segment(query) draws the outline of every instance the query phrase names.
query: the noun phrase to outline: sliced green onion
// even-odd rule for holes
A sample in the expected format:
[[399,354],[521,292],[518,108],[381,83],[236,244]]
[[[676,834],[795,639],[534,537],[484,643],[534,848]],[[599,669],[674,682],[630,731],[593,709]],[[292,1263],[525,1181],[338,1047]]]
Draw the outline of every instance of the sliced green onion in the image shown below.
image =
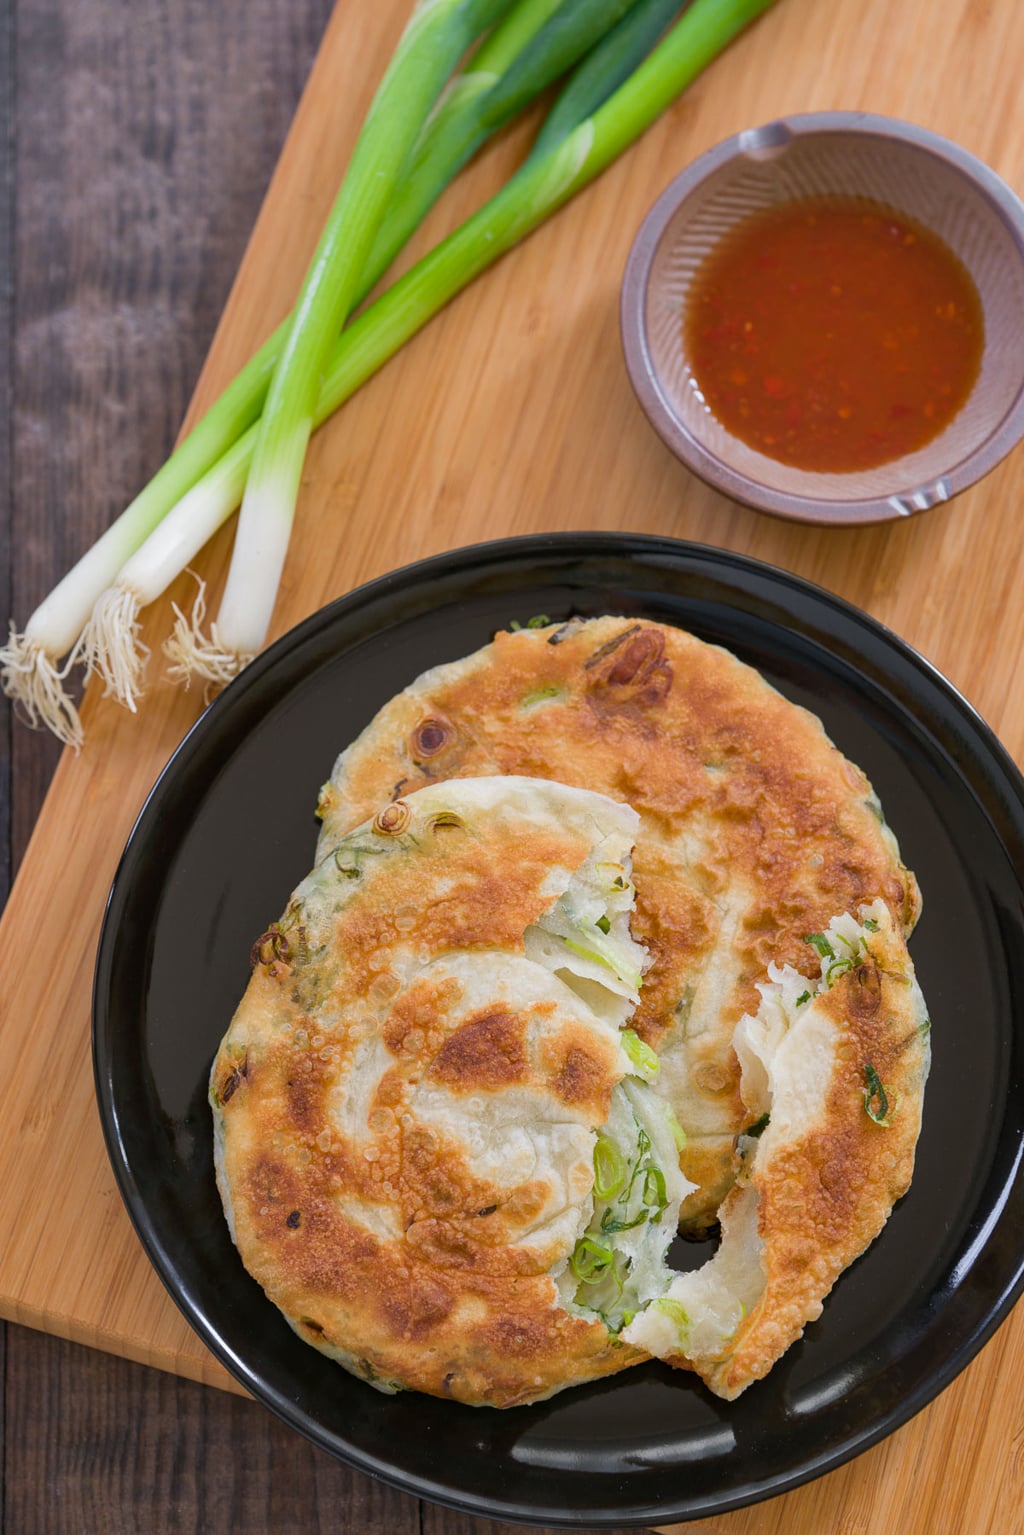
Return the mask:
[[671,1107],[666,1102],[664,1108],[665,1117],[668,1123],[678,1150],[683,1151],[687,1144],[687,1135]]
[[808,990],[804,990],[796,999],[795,1006],[802,1006],[811,1000],[811,992]]
[[634,993],[639,991],[642,980],[641,973],[625,963],[622,955],[613,945],[604,943],[602,934],[584,924],[579,924],[579,931],[586,942],[579,942],[561,934],[554,935],[571,951],[611,971]]
[[890,1121],[888,1095],[876,1069],[871,1063],[866,1063],[864,1070],[866,1084],[863,1095],[865,1111],[872,1122],[887,1127]]
[[607,1209],[603,1212],[600,1223],[600,1228],[603,1233],[610,1235],[633,1229],[645,1223],[649,1217],[649,1210],[643,1207],[633,1218],[629,1219],[614,1216],[611,1209]]
[[595,1146],[593,1156],[594,1179],[593,1192],[596,1198],[609,1201],[624,1185],[628,1169],[625,1159],[616,1143],[604,1134],[599,1134]]
[[654,1213],[650,1217],[653,1222],[659,1221],[662,1213],[667,1206],[668,1202],[665,1177],[660,1168],[652,1166],[646,1169],[643,1190],[643,1201]]
[[879,931],[879,924],[877,920],[869,917],[864,919],[861,926],[866,930],[873,933]]
[[520,705],[520,709],[529,709],[541,703],[557,698],[561,695],[561,690],[555,686],[547,686],[536,690],[524,696]]
[[577,1241],[569,1262],[570,1269],[574,1277],[582,1284],[592,1284],[598,1282],[612,1265],[613,1255],[611,1248],[588,1236],[583,1236]]
[[828,937],[822,933],[810,933],[803,936],[803,941],[813,947],[821,958],[834,960],[836,957],[834,949]]
[[660,1061],[654,1050],[648,1045],[632,1029],[624,1029],[620,1036],[624,1051],[632,1064],[641,1071],[654,1075],[660,1071]]
[[835,960],[827,965],[823,973],[823,978],[827,987],[831,988],[840,977],[853,969],[854,960],[843,957]]

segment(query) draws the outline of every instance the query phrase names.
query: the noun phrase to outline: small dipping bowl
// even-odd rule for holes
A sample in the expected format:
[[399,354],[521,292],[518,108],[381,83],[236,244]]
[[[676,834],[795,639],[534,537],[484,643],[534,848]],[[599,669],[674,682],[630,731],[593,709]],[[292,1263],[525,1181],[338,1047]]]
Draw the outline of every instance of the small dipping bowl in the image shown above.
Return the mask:
[[[929,130],[878,115],[832,112],[793,116],[741,133],[705,153],[671,183],[643,222],[626,265],[620,319],[627,367],[640,403],[667,446],[693,471],[723,494],[762,511],[806,522],[833,525],[867,524],[911,515],[949,499],[992,469],[1024,435],[1024,204],[989,167],[961,148]],[[747,445],[721,424],[705,405],[685,351],[683,318],[689,290],[704,258],[735,225],[755,212],[806,197],[861,197],[892,207],[932,230],[959,258],[977,286],[983,310],[985,335],[978,379],[959,413],[925,446],[875,468],[840,473],[802,470],[780,463]]]

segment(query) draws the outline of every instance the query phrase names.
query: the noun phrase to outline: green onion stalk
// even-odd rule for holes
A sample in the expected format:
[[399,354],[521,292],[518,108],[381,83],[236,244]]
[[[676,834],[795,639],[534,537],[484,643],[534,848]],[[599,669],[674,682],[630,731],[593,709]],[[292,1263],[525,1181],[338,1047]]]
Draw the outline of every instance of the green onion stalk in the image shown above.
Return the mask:
[[[617,18],[627,0],[516,0],[484,39],[461,74],[456,75],[424,125],[399,184],[403,187],[415,171],[416,203],[411,215],[407,197],[399,228],[391,204],[356,288],[352,307],[358,307],[464,161],[450,147],[468,142],[473,150],[533,96],[540,93]],[[123,516],[125,536],[132,538],[132,552],[259,416],[291,321],[288,316]],[[108,691],[134,711],[142,689],[146,651],[139,638],[138,612],[163,590],[152,586],[156,567],[145,562],[108,586],[111,575],[96,590],[77,654],[89,671],[98,671]],[[622,36],[618,51],[620,66],[628,72],[639,62],[638,41]],[[651,10],[652,0],[628,0],[638,13]],[[164,554],[174,558],[175,540],[172,535]],[[500,98],[504,111],[493,111],[493,98]],[[481,95],[492,105],[482,109]],[[662,10],[667,0],[653,0]],[[671,0],[674,14],[680,0]]]
[[[297,480],[324,356],[350,310],[384,214],[433,108],[466,51],[510,11],[514,0],[419,0],[373,101],[293,315],[283,323],[149,484],[34,612],[20,635],[12,624],[8,645],[0,651],[0,683],[24,710],[30,723],[47,725],[66,743],[78,746],[82,739],[81,718],[62,684],[79,655],[83,634],[96,602],[132,554],[203,473],[213,470],[226,449],[254,422],[260,422],[260,453],[255,466],[256,491],[276,479]],[[259,528],[245,547],[260,544]],[[284,531],[280,519],[270,535]]]
[[[749,22],[773,4],[775,0],[696,0],[629,78],[602,105],[544,153],[531,158],[493,198],[348,325],[332,349],[313,417],[314,425],[322,423],[461,290],[595,178],[655,120]],[[238,670],[239,657],[224,642],[224,631],[215,624],[210,644],[180,612],[167,648],[173,679],[187,682],[193,674],[219,680]],[[205,496],[202,481],[195,489],[193,507],[202,502],[202,527],[195,527],[190,541],[208,536],[231,514],[246,483],[256,444],[256,428],[248,429],[213,472],[218,484]],[[270,619],[262,592],[259,601],[260,615]]]
[[420,0],[379,87],[356,144],[349,168],[305,277],[257,425],[233,557],[218,619],[214,658],[197,657],[197,664],[221,680],[249,661],[265,640],[280,578],[323,371],[331,345],[351,311],[377,235],[424,124],[468,44],[507,7],[511,0]]

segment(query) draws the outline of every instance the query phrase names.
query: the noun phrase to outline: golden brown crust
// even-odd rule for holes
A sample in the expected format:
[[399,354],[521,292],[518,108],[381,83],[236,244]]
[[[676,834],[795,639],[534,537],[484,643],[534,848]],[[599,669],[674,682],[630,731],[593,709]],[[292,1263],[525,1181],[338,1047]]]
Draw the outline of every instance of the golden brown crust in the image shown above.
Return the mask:
[[[590,1212],[593,1145],[624,1064],[617,1030],[598,1021],[557,977],[524,957],[523,933],[552,904],[552,874],[566,882],[601,838],[593,818],[597,797],[544,784],[549,814],[532,821],[499,799],[499,812],[476,812],[468,785],[456,796],[459,821],[433,825],[447,791],[427,791],[394,805],[395,817],[358,830],[300,886],[281,921],[255,944],[252,979],[212,1068],[211,1091],[218,1131],[218,1179],[242,1261],[303,1337],[367,1378],[471,1402],[507,1406],[622,1368],[642,1356],[612,1338],[603,1323],[564,1311],[549,1270],[565,1262]],[[585,805],[572,821],[564,812],[567,798]],[[606,805],[622,838],[623,810]]]
[[524,773],[599,790],[634,806],[642,820],[633,862],[638,902],[632,930],[652,955],[633,1027],[662,1054],[675,1108],[697,1151],[682,1154],[683,1171],[703,1188],[684,1205],[683,1218],[699,1225],[712,1218],[728,1175],[728,1146],[745,1116],[730,1038],[741,1015],[758,1007],[757,985],[770,962],[802,964],[804,934],[824,927],[833,915],[881,897],[908,933],[920,909],[916,882],[902,865],[865,776],[828,741],[817,718],[782,697],[731,654],[670,626],[610,616],[564,627],[497,634],[493,644],[462,662],[435,669],[390,702],[340,760],[321,797],[322,847],[365,817],[395,785],[404,792],[434,780],[494,773]]

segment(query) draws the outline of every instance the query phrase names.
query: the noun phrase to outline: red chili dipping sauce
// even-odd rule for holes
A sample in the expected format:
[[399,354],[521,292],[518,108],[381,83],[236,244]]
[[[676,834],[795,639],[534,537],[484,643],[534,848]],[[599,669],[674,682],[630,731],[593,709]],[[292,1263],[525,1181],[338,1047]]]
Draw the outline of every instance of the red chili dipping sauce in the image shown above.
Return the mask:
[[695,277],[684,311],[684,342],[695,380],[709,409],[731,433],[767,456],[802,470],[845,472],[873,468],[919,448],[938,435],[965,402],[978,376],[984,340],[983,312],[978,292],[966,268],[938,236],[897,211],[862,199],[826,198],[803,200],[758,212],[738,224],[706,258]]

